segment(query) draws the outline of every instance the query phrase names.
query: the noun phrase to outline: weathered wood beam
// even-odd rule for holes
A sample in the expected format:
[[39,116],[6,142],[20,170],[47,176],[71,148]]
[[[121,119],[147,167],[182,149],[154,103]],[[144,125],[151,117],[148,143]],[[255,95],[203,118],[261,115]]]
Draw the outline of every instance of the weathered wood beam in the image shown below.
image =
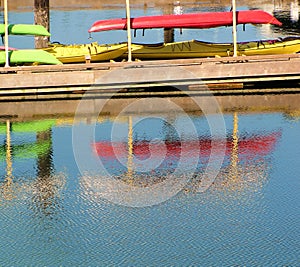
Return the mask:
[[[299,91],[300,71],[300,55],[279,55],[217,58],[207,59],[193,59],[129,62],[120,62],[81,64],[76,64],[53,66],[25,66],[6,68],[0,68],[0,98],[3,96],[37,94],[54,94],[66,92],[79,92],[88,91],[92,93],[100,89],[105,91],[125,89],[158,87],[165,86],[194,85],[205,85],[204,89],[209,89],[215,92],[223,90],[221,87],[225,87],[228,94],[231,89],[235,91],[244,84],[250,84],[272,82],[276,81],[282,83],[295,86],[297,91]],[[114,75],[118,72],[123,77],[128,78],[118,80],[110,78],[110,74]],[[190,91],[202,91],[204,86],[196,88],[190,88]],[[246,92],[244,87],[240,92]]]
[[[49,32],[50,30],[50,23],[49,0],[34,0],[34,20],[35,24],[41,25],[45,27]],[[40,36],[36,36],[35,39],[35,47],[38,48],[43,48],[48,46],[49,41],[49,37]]]
[[[164,42],[167,43],[174,42],[175,38],[174,40],[174,29],[164,29]],[[173,4],[171,4],[167,5],[164,9],[164,12],[163,13],[167,15],[168,14],[173,14]]]

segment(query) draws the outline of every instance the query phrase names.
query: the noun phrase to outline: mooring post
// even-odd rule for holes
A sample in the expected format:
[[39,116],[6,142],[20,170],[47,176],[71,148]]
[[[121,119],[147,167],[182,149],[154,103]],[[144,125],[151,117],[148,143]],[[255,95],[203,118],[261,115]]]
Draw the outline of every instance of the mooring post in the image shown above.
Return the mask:
[[[49,0],[34,0],[34,18],[35,24],[41,25],[45,27],[49,32],[50,29],[50,21],[49,16],[50,18],[49,7]],[[41,48],[48,47],[48,44],[50,40],[48,36],[35,36],[35,48]]]
[[[164,29],[164,41],[165,43],[169,43],[174,42],[174,29]],[[173,4],[169,4],[164,7],[164,12],[162,13],[167,14],[173,14],[174,9]]]

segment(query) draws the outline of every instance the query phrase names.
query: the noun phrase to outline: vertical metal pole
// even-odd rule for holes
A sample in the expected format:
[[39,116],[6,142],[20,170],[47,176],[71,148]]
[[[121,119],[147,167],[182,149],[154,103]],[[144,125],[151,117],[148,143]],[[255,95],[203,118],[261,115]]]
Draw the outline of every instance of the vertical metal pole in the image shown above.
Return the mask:
[[132,60],[131,42],[131,22],[130,9],[130,5],[129,0],[126,0],[126,11],[127,27],[127,34],[128,50],[128,62],[131,62]]
[[4,0],[4,21],[5,31],[4,35],[5,51],[5,67],[9,67],[9,57],[8,35],[8,7],[7,0]]
[[232,0],[232,12],[233,26],[233,30],[232,28],[233,34],[233,56],[236,57],[237,55],[237,25],[236,8],[236,1],[234,0]]

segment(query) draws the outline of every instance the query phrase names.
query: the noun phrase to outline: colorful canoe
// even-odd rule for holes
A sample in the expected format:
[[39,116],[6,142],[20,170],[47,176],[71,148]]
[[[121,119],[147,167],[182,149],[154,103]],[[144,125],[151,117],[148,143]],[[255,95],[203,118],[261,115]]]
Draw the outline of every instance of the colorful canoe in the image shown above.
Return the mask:
[[[25,35],[44,36],[50,36],[50,34],[47,30],[46,28],[41,25],[29,24],[9,24],[8,27],[8,34],[11,35]],[[4,24],[0,24],[0,34],[3,35],[5,34],[5,26]]]
[[[56,57],[49,53],[45,51],[36,49],[23,49],[21,50],[9,51],[9,61],[10,65],[14,65],[33,64],[61,64],[61,63]],[[0,51],[0,65],[4,65],[6,61],[6,56],[5,51]]]
[[52,44],[47,48],[43,50],[50,53],[63,63],[82,63],[86,62],[86,59],[89,58],[91,62],[96,62],[107,61],[119,58],[127,51],[127,43],[119,44],[104,45],[100,45],[96,42],[88,44],[69,45],[57,44]]
[[[205,12],[201,13],[192,13],[177,15],[170,15],[146,16],[141,17],[131,18],[131,28],[134,29],[166,28],[209,28],[225,26],[232,26],[233,22],[232,17],[232,12]],[[261,10],[245,10],[243,11],[237,11],[237,24],[272,24],[280,26],[283,24],[269,13]],[[96,21],[88,31],[91,32],[95,32],[113,30],[127,30],[127,22],[126,18],[115,18],[117,19],[101,20]]]
[[[133,48],[132,57],[136,59],[167,59],[186,58],[209,57],[218,57],[233,56],[233,43],[212,43],[193,40],[190,41],[186,41],[169,43],[155,44],[132,44]],[[300,53],[300,38],[294,37],[296,38],[291,38],[271,40],[254,41],[238,43],[238,55],[244,55],[246,56],[255,55],[290,54],[296,53]],[[125,53],[123,57],[127,57]]]

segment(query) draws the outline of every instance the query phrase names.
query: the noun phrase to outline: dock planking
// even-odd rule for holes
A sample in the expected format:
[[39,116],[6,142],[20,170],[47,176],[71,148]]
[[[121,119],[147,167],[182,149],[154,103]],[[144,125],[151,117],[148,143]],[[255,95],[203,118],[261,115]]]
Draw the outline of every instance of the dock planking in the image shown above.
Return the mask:
[[145,88],[149,91],[156,87],[168,87],[185,86],[193,91],[227,92],[235,92],[243,93],[243,88],[250,84],[254,87],[262,83],[277,82],[288,85],[292,83],[298,85],[300,80],[300,54],[292,54],[290,55],[247,56],[213,58],[205,58],[124,62],[114,62],[79,64],[49,65],[6,67],[0,68],[0,99],[5,96],[24,95],[79,93],[96,91],[100,94],[122,90],[132,90]]

